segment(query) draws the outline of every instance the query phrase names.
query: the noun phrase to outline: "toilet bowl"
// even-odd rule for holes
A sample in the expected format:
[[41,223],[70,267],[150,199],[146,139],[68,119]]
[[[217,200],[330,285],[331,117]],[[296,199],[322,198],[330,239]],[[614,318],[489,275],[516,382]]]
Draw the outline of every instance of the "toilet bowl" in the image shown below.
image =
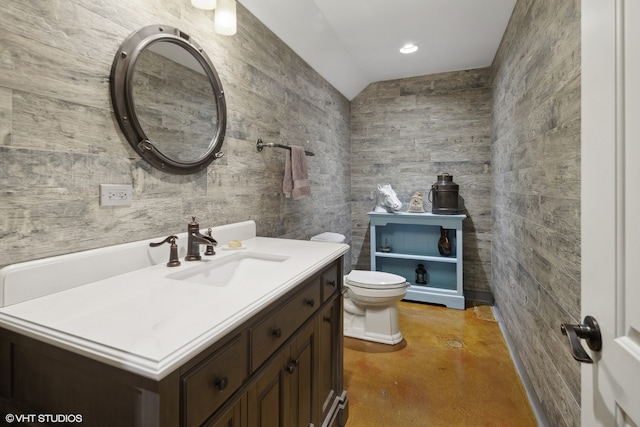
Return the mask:
[[392,345],[400,343],[403,338],[399,328],[398,319],[397,302],[405,297],[407,289],[407,283],[404,277],[389,273],[373,271],[353,270],[345,277],[344,314],[344,335],[355,338]]
[[[344,335],[349,337],[392,345],[400,343],[403,338],[399,329],[398,320],[397,302],[404,298],[407,288],[407,283],[404,277],[390,273],[374,271],[353,270],[344,277]],[[344,235],[327,232],[312,237],[311,241],[319,241],[339,243],[344,242]]]

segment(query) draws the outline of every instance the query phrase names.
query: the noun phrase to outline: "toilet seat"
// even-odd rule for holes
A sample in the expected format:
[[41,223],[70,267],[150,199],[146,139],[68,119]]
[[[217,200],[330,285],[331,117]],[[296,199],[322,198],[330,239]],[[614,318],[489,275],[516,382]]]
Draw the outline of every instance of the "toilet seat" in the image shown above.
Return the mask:
[[406,288],[407,284],[406,279],[401,276],[389,273],[376,271],[352,270],[345,278],[345,284],[351,286],[365,289],[378,290],[385,290],[402,288]]

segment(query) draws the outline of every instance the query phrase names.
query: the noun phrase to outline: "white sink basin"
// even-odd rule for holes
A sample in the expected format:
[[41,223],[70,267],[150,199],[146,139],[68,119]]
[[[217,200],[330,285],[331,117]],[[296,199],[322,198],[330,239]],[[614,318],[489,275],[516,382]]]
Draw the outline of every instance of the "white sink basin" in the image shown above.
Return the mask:
[[167,275],[166,277],[170,279],[185,281],[220,287],[238,286],[244,284],[254,283],[262,277],[277,268],[290,257],[282,255],[256,252],[237,251],[237,253],[231,254],[221,258],[207,261],[201,265],[192,268]]

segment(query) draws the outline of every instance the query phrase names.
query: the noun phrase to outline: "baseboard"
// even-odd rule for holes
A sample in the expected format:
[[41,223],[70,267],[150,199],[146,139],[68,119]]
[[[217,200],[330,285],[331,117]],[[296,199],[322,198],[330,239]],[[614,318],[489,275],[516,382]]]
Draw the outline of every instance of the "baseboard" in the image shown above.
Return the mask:
[[507,331],[504,326],[503,320],[497,307],[493,305],[492,309],[497,320],[517,371],[522,381],[530,403],[537,420],[539,427],[549,427],[549,424],[543,412],[542,407],[533,387],[532,383],[527,373],[524,369],[521,361],[514,349],[510,338]]

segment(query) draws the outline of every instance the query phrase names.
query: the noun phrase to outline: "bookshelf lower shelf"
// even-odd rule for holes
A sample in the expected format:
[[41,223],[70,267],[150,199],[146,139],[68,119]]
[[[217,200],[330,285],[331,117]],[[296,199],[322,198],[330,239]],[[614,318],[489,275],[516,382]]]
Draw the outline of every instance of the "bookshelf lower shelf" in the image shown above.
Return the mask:
[[461,309],[465,309],[465,299],[463,295],[459,295],[457,291],[418,285],[410,285],[405,296],[405,300],[431,303],[444,305],[450,308]]

